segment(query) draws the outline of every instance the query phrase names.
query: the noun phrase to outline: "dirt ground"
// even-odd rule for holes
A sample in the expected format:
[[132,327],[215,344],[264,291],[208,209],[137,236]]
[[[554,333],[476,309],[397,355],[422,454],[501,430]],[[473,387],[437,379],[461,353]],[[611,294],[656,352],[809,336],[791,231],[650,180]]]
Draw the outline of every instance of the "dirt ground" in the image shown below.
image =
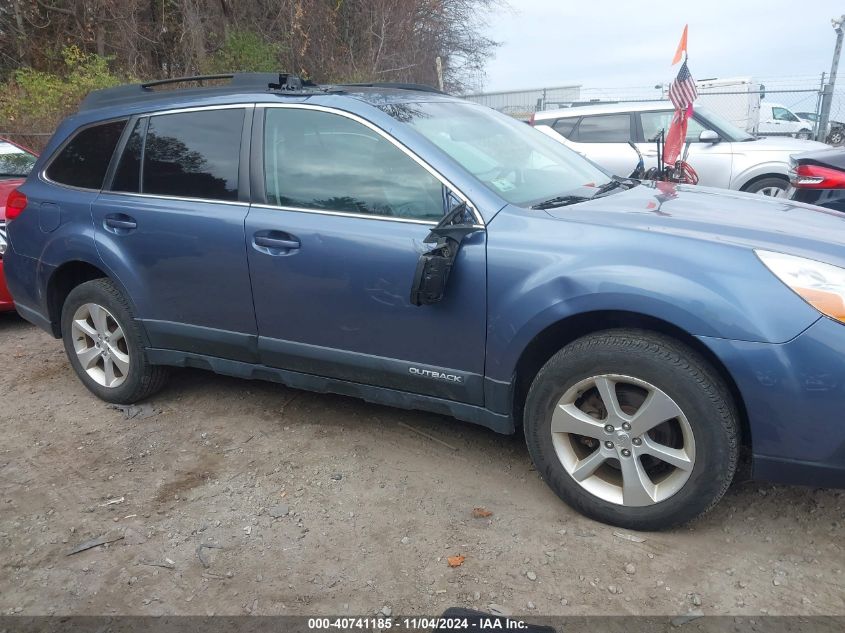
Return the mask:
[[[376,614],[436,614],[453,605],[516,614],[683,614],[699,608],[704,614],[845,614],[843,530],[845,492],[736,483],[713,512],[688,527],[670,532],[634,534],[586,520],[561,503],[536,475],[520,437],[508,437],[436,415],[391,409],[340,396],[315,394],[193,371],[175,371],[167,388],[131,419],[90,395],[73,374],[60,343],[13,315],[0,315],[0,614]],[[74,547],[99,536],[114,542],[68,556]],[[446,556],[466,556],[461,567],[449,568]],[[485,519],[471,516],[475,506],[494,513]],[[410,430],[426,432],[452,448]]]

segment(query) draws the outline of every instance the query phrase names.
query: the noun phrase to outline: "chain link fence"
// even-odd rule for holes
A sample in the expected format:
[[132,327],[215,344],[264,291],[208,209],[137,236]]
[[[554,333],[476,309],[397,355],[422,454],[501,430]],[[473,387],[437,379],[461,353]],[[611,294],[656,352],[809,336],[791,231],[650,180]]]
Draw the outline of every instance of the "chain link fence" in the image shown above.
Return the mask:
[[[818,129],[822,92],[825,81],[825,74],[778,77],[715,79],[698,80],[699,98],[695,104],[704,107],[752,134],[763,136],[784,135],[818,139],[833,145],[845,145],[845,85],[834,90],[828,128],[824,131]],[[468,94],[463,97],[490,107],[521,120],[528,120],[534,112],[552,109],[612,102],[665,102],[669,83],[662,83],[651,86],[595,87],[573,84],[531,89]],[[39,151],[45,146],[53,131],[16,129],[8,126],[0,132],[0,136]]]
[[[750,133],[761,136],[791,136],[816,139],[834,145],[845,145],[845,87],[834,89],[829,124],[826,130],[820,130],[818,125],[825,74],[779,77],[712,79],[698,80],[699,97],[695,104],[707,109]],[[521,120],[528,120],[533,113],[553,109],[614,102],[659,102],[667,100],[668,82],[652,86],[600,87],[573,85],[525,90],[482,93],[465,95],[466,99],[486,105]]]

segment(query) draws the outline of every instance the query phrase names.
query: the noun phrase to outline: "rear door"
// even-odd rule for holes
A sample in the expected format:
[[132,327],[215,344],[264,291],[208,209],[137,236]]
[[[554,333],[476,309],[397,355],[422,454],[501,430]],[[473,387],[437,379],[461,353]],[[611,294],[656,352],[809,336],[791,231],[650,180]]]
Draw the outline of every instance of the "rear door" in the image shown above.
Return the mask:
[[240,166],[240,153],[247,155],[252,106],[220,106],[182,111],[156,113],[131,120],[110,171],[107,186],[92,206],[96,243],[101,258],[129,292],[139,318],[144,321],[152,347],[248,361],[254,361],[256,330],[244,241],[244,222],[249,208],[247,164]]
[[569,146],[613,174],[624,177],[632,173],[636,167],[638,160],[637,154],[628,143],[635,138],[631,115],[627,113],[617,113],[615,114],[587,115],[582,117],[577,125],[573,128],[568,137],[570,141]]
[[[694,117],[688,121],[686,142],[689,146],[687,161],[699,175],[699,185],[728,188],[730,184],[733,156],[733,143],[724,140],[717,143],[699,142],[699,135],[707,128]],[[637,145],[643,155],[646,169],[657,166],[656,139],[661,131],[668,132],[673,113],[670,109],[657,111],[637,113],[640,129]]]

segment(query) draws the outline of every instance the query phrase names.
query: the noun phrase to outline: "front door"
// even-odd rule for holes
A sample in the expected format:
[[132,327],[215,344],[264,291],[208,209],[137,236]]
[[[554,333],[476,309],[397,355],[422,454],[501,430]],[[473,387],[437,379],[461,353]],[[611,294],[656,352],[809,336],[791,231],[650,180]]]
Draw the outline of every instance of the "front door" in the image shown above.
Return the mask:
[[[699,135],[706,129],[695,117],[688,119],[686,141],[681,153],[681,159],[687,150],[686,160],[699,176],[699,185],[723,188],[730,188],[733,154],[732,143],[726,140],[715,143],[698,141]],[[646,169],[657,165],[656,139],[661,131],[668,133],[674,111],[662,110],[651,112],[643,112],[639,113],[643,141],[636,143],[644,158],[644,164]]]
[[419,256],[432,247],[422,242],[454,196],[444,183],[376,128],[342,113],[307,106],[258,108],[255,125],[263,127],[262,169],[252,179],[254,191],[265,203],[252,205],[246,223],[247,248],[259,337],[259,354],[264,365],[482,405],[486,317],[485,234],[482,228],[465,239],[452,271],[444,299],[438,304],[418,307],[410,303],[410,292]]

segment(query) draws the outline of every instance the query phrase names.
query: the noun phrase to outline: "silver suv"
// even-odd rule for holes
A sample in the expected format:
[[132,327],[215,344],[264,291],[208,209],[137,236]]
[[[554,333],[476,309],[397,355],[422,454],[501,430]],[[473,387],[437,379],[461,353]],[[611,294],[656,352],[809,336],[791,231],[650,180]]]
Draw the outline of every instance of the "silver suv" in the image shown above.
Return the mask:
[[[784,196],[789,184],[788,175],[790,156],[827,147],[821,143],[784,137],[772,138],[757,138],[741,130],[726,120],[703,107],[695,107],[693,118],[688,122],[687,141],[690,145],[687,160],[698,173],[701,185],[737,190],[779,197]],[[646,169],[656,165],[657,150],[655,140],[661,130],[668,130],[674,107],[668,102],[660,102],[600,104],[537,112],[532,122],[536,128],[598,164],[613,174],[625,176],[633,171],[638,161],[637,153],[628,144],[632,140],[643,155]]]

